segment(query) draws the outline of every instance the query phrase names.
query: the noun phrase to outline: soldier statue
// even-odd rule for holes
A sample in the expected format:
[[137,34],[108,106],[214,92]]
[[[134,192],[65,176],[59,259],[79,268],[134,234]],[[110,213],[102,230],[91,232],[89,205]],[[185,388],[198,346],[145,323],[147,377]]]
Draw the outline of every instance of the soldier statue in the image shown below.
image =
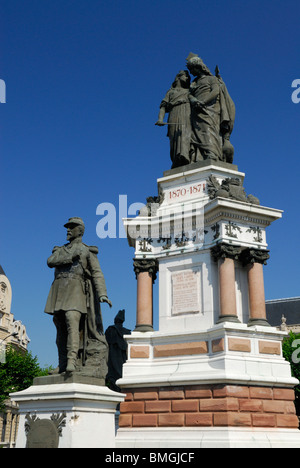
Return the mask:
[[[67,229],[67,237],[68,243],[60,247],[54,247],[52,254],[48,259],[47,263],[50,268],[55,268],[55,277],[50,290],[45,309],[46,313],[53,315],[53,320],[57,330],[57,342],[59,363],[57,373],[76,371],[86,365],[88,343],[93,343],[92,348],[96,350],[98,344],[108,353],[108,346],[104,335],[100,304],[105,302],[111,307],[112,305],[107,296],[105,281],[97,256],[98,248],[93,246],[88,246],[81,241],[85,228],[83,220],[78,217],[73,217],[64,225]],[[104,374],[108,371],[106,367]],[[107,367],[107,357],[105,363]]]

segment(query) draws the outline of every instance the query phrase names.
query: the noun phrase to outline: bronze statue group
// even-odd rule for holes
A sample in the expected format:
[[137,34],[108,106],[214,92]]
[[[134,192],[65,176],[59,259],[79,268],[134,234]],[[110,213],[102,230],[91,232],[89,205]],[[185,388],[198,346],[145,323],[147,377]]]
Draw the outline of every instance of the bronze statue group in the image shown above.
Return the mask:
[[[230,140],[235,118],[235,106],[220,75],[217,66],[214,76],[198,55],[190,53],[187,59],[187,70],[182,70],[177,74],[173,83],[161,103],[157,124],[159,126],[168,125],[167,135],[170,141],[170,155],[173,168],[208,159],[232,163],[234,150]],[[169,113],[166,124],[163,120],[166,113]],[[195,77],[191,83],[190,73]]]

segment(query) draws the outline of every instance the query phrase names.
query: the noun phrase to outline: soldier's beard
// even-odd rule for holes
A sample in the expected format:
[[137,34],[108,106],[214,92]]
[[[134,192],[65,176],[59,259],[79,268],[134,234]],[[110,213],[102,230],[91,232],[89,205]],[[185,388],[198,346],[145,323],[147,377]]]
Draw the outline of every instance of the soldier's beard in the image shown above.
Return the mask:
[[67,240],[67,241],[71,242],[75,240],[76,239],[80,239],[83,237],[81,236],[75,236],[71,234],[67,234],[66,238]]

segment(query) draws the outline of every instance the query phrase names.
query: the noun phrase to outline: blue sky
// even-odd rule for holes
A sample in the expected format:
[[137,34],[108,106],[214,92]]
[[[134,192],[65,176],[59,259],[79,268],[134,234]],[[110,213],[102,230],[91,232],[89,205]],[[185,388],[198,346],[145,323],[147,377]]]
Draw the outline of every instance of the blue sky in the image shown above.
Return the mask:
[[[13,292],[12,313],[25,324],[31,341],[29,349],[37,356],[41,365],[57,363],[54,326],[50,317],[43,312],[53,275],[45,263],[54,245],[61,245],[66,241],[64,224],[70,216],[81,216],[86,224],[85,243],[100,247],[99,257],[113,309],[103,306],[105,328],[111,324],[119,308],[126,308],[126,327],[135,327],[136,282],[132,266],[134,252],[125,239],[98,239],[95,227],[100,218],[95,212],[101,202],[113,203],[118,210],[119,195],[127,195],[128,204],[145,201],[148,196],[157,194],[157,179],[170,168],[169,145],[165,129],[154,126],[161,101],[178,71],[185,67],[185,60],[190,51],[200,55],[211,70],[218,64],[223,78],[236,105],[236,121],[231,140],[235,148],[235,163],[245,175],[245,189],[259,198],[262,205],[284,210],[283,217],[266,231],[271,257],[265,269],[266,299],[299,296],[299,141],[300,105],[292,102],[292,80],[300,79],[299,30],[300,0],[201,0],[138,0],[71,0],[0,0],[0,78],[6,82],[6,104],[0,104],[1,208],[0,262],[12,284]],[[158,313],[156,283],[155,290],[155,325]]]

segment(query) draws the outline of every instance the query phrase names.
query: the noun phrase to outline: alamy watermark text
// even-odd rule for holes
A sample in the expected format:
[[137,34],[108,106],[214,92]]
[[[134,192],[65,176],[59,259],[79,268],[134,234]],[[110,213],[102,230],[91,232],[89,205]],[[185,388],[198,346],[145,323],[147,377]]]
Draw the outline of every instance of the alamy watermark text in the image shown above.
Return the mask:
[[6,84],[4,80],[0,79],[0,103],[6,103]]
[[298,104],[300,101],[300,79],[294,79],[291,86],[292,88],[296,88],[292,93],[291,98],[293,103]]

